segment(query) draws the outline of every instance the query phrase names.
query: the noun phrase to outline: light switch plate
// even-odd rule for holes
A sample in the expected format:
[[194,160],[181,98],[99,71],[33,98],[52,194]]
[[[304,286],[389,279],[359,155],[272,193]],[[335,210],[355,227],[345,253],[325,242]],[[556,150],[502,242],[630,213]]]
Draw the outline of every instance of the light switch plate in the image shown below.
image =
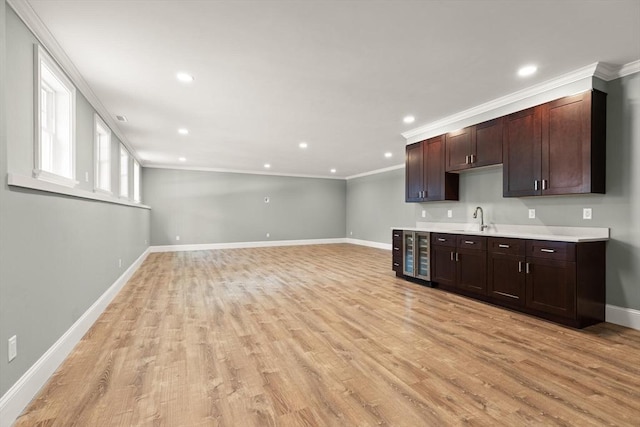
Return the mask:
[[583,219],[588,220],[592,219],[592,208],[583,208]]
[[528,212],[529,219],[534,219],[536,218],[536,214],[535,209],[529,209]]
[[423,217],[421,218],[426,218],[426,210],[422,210],[421,216]]
[[452,216],[452,210],[448,210],[447,212],[447,216],[448,218],[452,218],[453,214]]

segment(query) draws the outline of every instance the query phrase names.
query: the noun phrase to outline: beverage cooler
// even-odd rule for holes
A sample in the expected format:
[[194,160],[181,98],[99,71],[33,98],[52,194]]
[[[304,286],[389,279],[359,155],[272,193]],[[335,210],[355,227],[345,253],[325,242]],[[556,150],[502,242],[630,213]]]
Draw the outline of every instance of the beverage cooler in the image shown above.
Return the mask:
[[403,231],[403,242],[402,246],[403,260],[403,275],[408,276],[431,281],[430,254],[430,233],[426,232],[408,231]]

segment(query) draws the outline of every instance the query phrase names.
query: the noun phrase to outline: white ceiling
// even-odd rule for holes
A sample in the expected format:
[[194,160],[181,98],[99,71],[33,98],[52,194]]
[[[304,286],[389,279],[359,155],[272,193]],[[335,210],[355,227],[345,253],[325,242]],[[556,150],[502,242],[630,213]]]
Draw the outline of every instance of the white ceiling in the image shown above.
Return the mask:
[[[145,164],[264,172],[263,163],[270,163],[273,173],[329,176],[332,167],[343,177],[404,163],[404,141],[400,133],[599,61],[619,66],[640,59],[640,0],[573,0],[345,1],[206,1],[28,0],[31,5],[111,115],[125,115],[129,121],[118,127]],[[528,63],[538,64],[539,73],[525,80],[516,76],[517,68]],[[186,86],[175,79],[177,71],[188,71],[196,80]],[[408,126],[401,120],[407,113],[416,116],[416,122]],[[190,129],[187,137],[176,133],[181,126]],[[302,140],[310,145],[305,151],[297,147]],[[387,151],[394,153],[390,160],[382,155]]]

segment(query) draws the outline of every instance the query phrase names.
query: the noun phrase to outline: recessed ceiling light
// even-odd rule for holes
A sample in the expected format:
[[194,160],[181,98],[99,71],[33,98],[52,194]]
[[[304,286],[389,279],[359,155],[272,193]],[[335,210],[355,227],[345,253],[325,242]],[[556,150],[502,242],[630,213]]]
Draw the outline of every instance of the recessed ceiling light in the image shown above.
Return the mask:
[[391,158],[393,154],[390,152],[385,152],[384,155],[387,158]]
[[176,78],[181,82],[186,82],[184,83],[192,82],[194,79],[195,78],[191,75],[185,72],[179,72],[176,74]]
[[403,122],[407,124],[413,123],[415,121],[415,117],[410,115],[403,118]]
[[129,120],[125,117],[127,116],[121,115],[116,115],[116,119],[121,122],[126,122]]
[[334,168],[335,169],[331,169],[330,172],[332,173],[336,173],[336,169]]
[[178,128],[178,133],[182,135],[188,135],[189,133],[188,129],[184,128],[180,128],[179,130]]
[[264,166],[264,168],[268,169],[272,166],[268,163],[265,163]]
[[180,157],[177,159],[181,162],[185,162],[186,160],[186,158],[184,157]]
[[533,65],[522,66],[518,71],[518,75],[521,77],[525,77],[533,75],[537,70],[537,66]]
[[299,145],[300,148],[304,149],[308,147],[308,144],[305,142],[300,142]]

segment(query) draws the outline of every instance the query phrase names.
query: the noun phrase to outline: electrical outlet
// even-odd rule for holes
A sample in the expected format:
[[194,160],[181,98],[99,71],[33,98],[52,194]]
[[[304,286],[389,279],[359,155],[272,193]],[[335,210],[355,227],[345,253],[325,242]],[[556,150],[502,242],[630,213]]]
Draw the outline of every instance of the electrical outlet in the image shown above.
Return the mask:
[[88,184],[89,180],[89,172],[85,172],[85,182],[87,182]]
[[447,216],[448,218],[452,218],[453,214],[452,215],[452,210],[450,209],[451,210],[447,210]]
[[426,218],[426,210],[422,210],[421,214],[422,218]]
[[8,339],[8,361],[10,362],[17,357],[17,336],[15,335]]
[[353,231],[350,231],[350,236],[354,235],[353,234]]
[[534,219],[536,218],[536,214],[535,209],[529,209],[528,212],[529,219]]
[[591,220],[592,218],[592,208],[583,208],[583,219],[587,220]]
[[121,268],[122,266],[122,259],[119,259],[118,262],[118,267]]
[[266,233],[266,237],[269,238],[270,237],[270,233]]
[[179,241],[180,240],[180,236],[178,235],[176,235],[176,241]]

